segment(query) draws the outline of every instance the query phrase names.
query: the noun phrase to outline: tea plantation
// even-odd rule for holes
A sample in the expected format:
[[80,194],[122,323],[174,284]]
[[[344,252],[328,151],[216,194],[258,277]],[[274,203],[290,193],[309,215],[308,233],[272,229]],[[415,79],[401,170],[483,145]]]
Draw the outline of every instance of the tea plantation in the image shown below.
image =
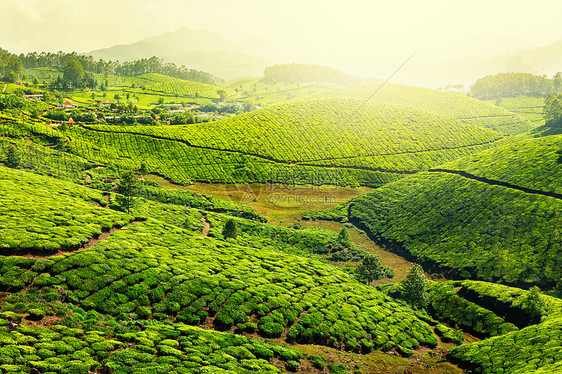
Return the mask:
[[511,284],[530,284],[553,285],[559,280],[561,272],[560,247],[562,241],[559,230],[562,224],[562,201],[551,197],[527,193],[504,187],[491,185],[453,174],[443,173],[421,173],[382,187],[353,201],[349,209],[350,220],[365,228],[375,238],[389,247],[413,256],[435,270],[450,271],[457,277],[491,280]]
[[76,185],[7,168],[0,165],[0,188],[3,194],[0,204],[0,251],[7,253],[23,254],[29,251],[51,253],[62,249],[66,250],[75,249],[88,242],[92,237],[97,236],[104,230],[129,223],[132,217],[99,206],[107,204],[99,192]]
[[66,134],[70,140],[67,145],[70,152],[98,163],[109,162],[117,166],[138,169],[142,163],[150,171],[160,174],[177,183],[189,183],[193,181],[244,181],[378,186],[400,178],[403,174],[424,170],[492,146],[503,136],[493,131],[397,105],[385,104],[370,104],[353,113],[362,103],[357,100],[319,99],[299,101],[270,107],[209,124],[182,126],[127,126],[85,125],[81,128],[72,128]]
[[[541,314],[539,323],[476,343],[455,347],[449,351],[449,357],[477,373],[554,373],[559,372],[562,349],[561,333],[562,329],[562,302],[558,298],[542,295],[545,308]],[[529,292],[490,284],[463,282],[463,286],[467,285],[468,290],[474,295],[480,295],[479,300],[486,299],[498,299],[500,304],[510,306],[514,309],[520,308],[521,302]],[[520,310],[511,310],[512,316],[525,316],[525,312]]]
[[460,93],[442,92],[426,88],[394,84],[386,84],[381,89],[382,82],[375,82],[319,94],[320,96],[343,97],[355,97],[368,98],[377,90],[377,94],[373,96],[373,100],[400,104],[445,117],[459,120],[465,123],[492,129],[501,133],[513,135],[523,133],[537,127],[541,124],[531,122],[524,116],[495,105],[472,98]]
[[[259,78],[240,79],[217,86],[150,73],[136,76],[92,75],[105,83],[99,91],[75,90],[48,93],[44,102],[12,95],[43,90],[10,83],[0,98],[0,373],[62,374],[161,373],[280,373],[353,374],[388,371],[393,362],[392,373],[460,372],[490,374],[555,373],[562,370],[562,233],[562,136],[557,124],[540,121],[540,98],[519,97],[485,102],[464,95],[399,85],[377,82],[347,87],[325,83],[284,84]],[[329,209],[309,211],[301,207],[267,207],[263,195],[243,206],[234,202],[235,187],[274,182],[276,187],[346,186],[340,196],[359,196],[356,187],[372,191],[346,202],[328,203]],[[217,121],[176,126],[167,106],[151,107],[168,102],[212,103],[217,111],[226,96],[233,116]],[[86,105],[105,96],[127,97],[131,105],[112,109]],[[48,68],[27,68],[26,74],[51,82],[59,71]],[[63,114],[59,105],[72,97],[83,106]],[[126,172],[132,171],[134,188],[126,193]],[[113,114],[134,120],[111,126]],[[195,182],[228,184],[231,189],[218,192],[217,187]],[[182,190],[163,188],[170,182],[190,186]],[[131,200],[126,206],[119,190]],[[325,204],[312,202],[314,210]]]
[[561,194],[562,190],[562,135],[548,136],[517,141],[507,144],[440,166],[440,168],[466,172],[476,176],[507,183],[526,188]]

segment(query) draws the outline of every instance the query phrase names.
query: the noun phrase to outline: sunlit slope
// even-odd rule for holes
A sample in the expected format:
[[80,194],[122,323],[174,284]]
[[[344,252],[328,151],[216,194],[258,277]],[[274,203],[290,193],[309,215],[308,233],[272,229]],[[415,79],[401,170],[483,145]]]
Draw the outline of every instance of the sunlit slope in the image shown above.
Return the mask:
[[[478,373],[489,373],[542,374],[559,373],[562,368],[562,363],[560,359],[562,352],[562,301],[558,298],[541,295],[545,307],[538,317],[530,316],[522,306],[527,291],[488,283],[464,281],[460,283],[465,294],[477,303],[493,305],[500,311],[507,311],[505,319],[516,319],[530,321],[538,319],[538,323],[525,326],[518,331],[514,331],[478,342],[459,346],[451,349],[448,354],[449,359],[453,360],[463,367]],[[463,311],[459,311],[463,319],[469,319]]]
[[133,217],[115,211],[102,208],[100,204],[106,204],[101,194],[97,191],[66,182],[0,166],[0,189],[2,196],[0,203],[0,252],[7,253],[24,254],[28,251],[37,252],[52,253],[62,249],[76,249],[98,235],[104,230],[108,230],[115,226],[122,226],[128,223]]
[[[427,324],[418,319],[410,309],[399,305],[383,294],[357,281],[336,268],[318,261],[273,251],[238,246],[224,241],[204,237],[151,219],[121,229],[91,248],[37,263],[30,261],[15,263],[8,273],[1,272],[0,282],[6,283],[26,272],[28,283],[36,276],[32,289],[46,292],[63,287],[70,303],[80,303],[82,307],[113,315],[134,313],[142,318],[150,317],[197,325],[208,325],[220,330],[229,330],[235,326],[243,332],[256,332],[263,337],[280,337],[289,342],[312,343],[333,346],[355,351],[396,347],[408,355],[409,350],[421,345],[434,346],[437,340]],[[27,272],[33,265],[33,272]]]
[[477,176],[508,183],[526,188],[562,194],[562,135],[553,135],[539,138],[522,140],[505,144],[441,166],[439,168],[457,171],[463,171]]
[[460,93],[442,92],[426,88],[388,83],[381,87],[382,82],[376,82],[319,94],[323,96],[368,98],[372,96],[371,100],[401,104],[410,106],[414,108],[443,116],[460,120],[465,123],[488,128],[506,134],[516,134],[528,131],[538,126],[530,122],[525,118],[495,105],[472,98]]
[[[503,136],[494,131],[398,105],[382,103],[369,103],[363,107],[361,101],[350,99],[314,99],[277,105],[213,123],[184,126],[136,127],[88,125],[83,129],[72,129],[70,146],[76,147],[76,153],[96,157],[95,152],[88,151],[89,147],[105,148],[109,160],[112,152],[118,153],[129,152],[118,157],[125,157],[152,165],[158,164],[158,172],[172,179],[171,172],[165,170],[183,163],[192,163],[194,167],[185,169],[186,179],[209,180],[223,177],[236,168],[245,167],[260,178],[267,174],[271,177],[280,174],[326,173],[328,168],[340,172],[343,184],[355,180],[362,184],[368,177],[346,176],[362,172],[399,174],[424,170],[491,146]],[[169,155],[176,150],[181,154],[173,157]],[[299,179],[312,181],[306,176]]]
[[[560,164],[550,158],[550,147],[545,144],[542,138],[530,143],[522,143],[521,149],[513,154],[511,161],[507,156],[502,168],[498,165],[498,174],[493,174],[495,162],[488,166],[491,158],[501,158],[502,152],[493,156],[486,152],[470,164],[472,170],[512,181],[510,185],[503,185],[501,181],[460,174],[453,170],[417,174],[380,188],[353,201],[350,210],[350,218],[367,229],[372,236],[398,250],[402,250],[430,266],[451,270],[457,275],[514,284],[538,284],[551,286],[558,281],[562,272],[562,238],[560,230],[562,226],[562,197],[547,191],[553,188],[557,190],[562,182],[559,172],[552,173],[552,169],[560,170]],[[537,159],[537,165],[525,170],[525,164]],[[530,189],[516,185],[516,183],[535,187]],[[512,150],[514,146],[504,146],[503,150]]]
[[538,97],[521,96],[517,97],[501,98],[499,99],[486,101],[489,103],[506,109],[526,119],[531,122],[536,126],[544,125],[545,122],[542,113],[545,102],[544,97]]
[[260,106],[264,106],[278,104],[293,100],[307,98],[325,92],[344,87],[333,83],[319,82],[289,83],[285,82],[275,82],[269,81],[263,78],[240,78],[222,83],[221,86],[235,93],[230,98],[242,101],[248,101]]

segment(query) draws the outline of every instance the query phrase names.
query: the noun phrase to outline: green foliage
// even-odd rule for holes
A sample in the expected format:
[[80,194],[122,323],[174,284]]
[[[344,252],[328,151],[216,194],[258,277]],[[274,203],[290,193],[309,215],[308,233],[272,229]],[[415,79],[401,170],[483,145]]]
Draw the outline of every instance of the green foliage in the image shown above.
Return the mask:
[[425,277],[423,270],[420,265],[416,264],[409,271],[405,280],[401,282],[402,293],[405,300],[413,307],[417,309],[424,309],[428,303],[428,293],[427,295],[428,282]]
[[442,324],[438,324],[435,329],[436,333],[440,336],[443,342],[452,342],[456,344],[462,344],[464,341],[464,337],[462,331],[455,330],[448,327]]
[[302,217],[302,219],[307,220],[323,220],[340,222],[344,223],[348,222],[347,209],[348,202],[345,202],[328,209],[316,211],[309,211],[305,213]]
[[[402,177],[401,173],[422,170],[490,146],[500,135],[495,132],[417,111],[407,107],[387,104],[370,104],[362,108],[349,123],[350,108],[361,105],[359,100],[318,99],[294,102],[254,111],[217,122],[211,126],[195,124],[183,127],[173,126],[129,126],[85,125],[86,129],[72,128],[70,145],[75,153],[97,162],[110,162],[136,169],[143,162],[150,171],[157,172],[178,183],[189,183],[192,179],[233,183],[261,181],[342,185],[369,185],[376,186]],[[222,159],[221,163],[200,161]],[[410,121],[415,121],[416,126],[405,126]],[[315,152],[302,152],[302,149],[315,149]],[[96,149],[92,149],[92,144],[97,144]],[[411,138],[416,142],[405,141]]]
[[[197,325],[203,323],[207,317],[215,315],[214,328],[228,329],[241,323],[257,321],[257,332],[264,336],[278,336],[286,331],[288,341],[329,345],[355,351],[368,350],[384,346],[392,347],[398,344],[410,347],[408,341],[415,337],[416,345],[436,345],[435,337],[427,325],[412,314],[411,310],[400,306],[376,290],[361,284],[345,273],[321,262],[276,251],[243,247],[220,240],[187,234],[185,230],[150,219],[146,221],[125,227],[90,248],[49,259],[48,267],[34,266],[34,272],[22,280],[28,285],[36,278],[41,280],[30,286],[30,291],[48,295],[52,286],[64,289],[65,298],[72,303],[80,302],[82,307],[117,316],[134,312],[140,306],[147,307],[141,314]],[[20,274],[31,266],[23,264],[10,273],[4,267],[0,268],[0,275]]]
[[386,274],[386,267],[382,265],[381,261],[379,256],[375,254],[371,254],[364,257],[361,263],[356,270],[358,274],[358,278],[362,281],[367,284],[371,284],[375,280],[383,278]]
[[498,73],[500,74],[490,75],[479,79],[471,86],[470,91],[471,96],[484,100],[505,97],[530,96],[536,96],[543,97],[553,90],[553,81],[545,76],[540,76],[527,73]]
[[16,168],[20,166],[21,162],[21,155],[16,145],[12,144],[6,144],[3,148],[4,155],[5,159],[5,165],[8,167],[12,168]]
[[545,303],[540,293],[540,289],[536,286],[531,288],[529,292],[523,297],[518,305],[531,319],[532,322],[540,321],[541,316],[545,313]]
[[23,107],[24,105],[24,100],[12,94],[1,94],[0,97],[0,110],[11,109],[19,109]]
[[20,74],[22,70],[22,61],[17,55],[9,53],[0,53],[0,76],[2,80],[9,82],[14,82],[18,79]]
[[466,366],[472,367],[475,372],[490,374],[495,373],[533,374],[540,373],[553,373],[558,372],[560,357],[562,353],[562,305],[559,300],[543,296],[551,307],[551,312],[541,323],[529,326],[522,329],[488,339],[475,343],[467,344],[451,349],[448,354],[449,358]]
[[[432,282],[430,285],[428,298],[430,307],[434,315],[440,320],[445,321],[449,324],[459,326],[473,334],[483,337],[487,337],[501,335],[519,329],[512,323],[506,321],[491,310],[477,304],[478,299],[472,298],[475,302],[468,300],[460,295],[465,295],[464,289],[459,290],[453,289],[453,285]],[[489,308],[493,308],[495,305],[485,305]],[[510,313],[517,313],[520,311],[514,310]],[[450,337],[455,336],[450,333]]]
[[351,245],[351,241],[347,229],[344,227],[343,226],[339,233],[337,239],[340,244],[345,247],[349,247]]
[[229,219],[226,223],[224,227],[222,232],[223,238],[228,239],[236,239],[236,238],[238,234],[238,230],[236,222],[232,219]]
[[63,79],[67,82],[71,84],[76,87],[82,86],[82,81],[85,76],[84,70],[81,64],[78,60],[74,59],[70,59],[64,68],[63,73]]
[[118,203],[129,213],[131,208],[135,205],[135,195],[139,189],[139,182],[135,173],[131,170],[124,170],[120,175],[120,181],[118,186],[116,192],[120,194],[117,198]]
[[44,310],[38,308],[28,309],[29,316],[28,318],[32,320],[40,320],[44,318],[46,314]]
[[543,116],[546,122],[550,122],[558,124],[562,123],[562,93],[556,96],[550,92],[545,101],[545,104],[543,110]]
[[412,255],[434,266],[437,272],[440,268],[453,269],[463,278],[476,277],[485,280],[495,279],[505,283],[520,282],[546,284],[557,282],[562,268],[560,252],[562,242],[559,229],[562,225],[562,202],[556,199],[492,185],[446,173],[420,173],[383,187],[353,200],[350,206],[350,218],[361,225],[378,241],[390,247],[407,251]]
[[52,253],[62,249],[74,249],[89,241],[93,237],[101,234],[102,230],[128,223],[131,218],[127,215],[98,207],[93,204],[106,205],[105,201],[100,193],[74,184],[36,175],[18,170],[0,167],[0,189],[10,198],[4,199],[0,207],[0,214],[3,218],[0,222],[0,249],[7,251],[40,251]]
[[508,110],[513,113],[517,114],[519,116],[524,118],[538,126],[545,123],[543,116],[543,108],[546,100],[542,97],[519,96],[515,97],[503,98],[493,101],[497,105]]
[[379,91],[382,81],[360,85],[345,89],[328,91],[325,95],[334,97],[357,97],[365,99],[369,98],[376,89],[378,95],[372,96],[373,100],[407,105],[418,110],[436,114],[440,116],[457,119],[465,123],[492,129],[504,134],[518,134],[526,132],[538,126],[528,121],[523,117],[490,103],[486,103],[461,93],[443,92],[426,88],[393,84],[386,84]]
[[441,166],[441,168],[455,170],[464,171],[479,177],[483,177],[497,181],[510,183],[517,186],[549,192],[562,193],[562,168],[558,167],[558,159],[562,150],[562,135],[553,135],[531,139],[518,139],[489,150],[482,151],[478,153]]

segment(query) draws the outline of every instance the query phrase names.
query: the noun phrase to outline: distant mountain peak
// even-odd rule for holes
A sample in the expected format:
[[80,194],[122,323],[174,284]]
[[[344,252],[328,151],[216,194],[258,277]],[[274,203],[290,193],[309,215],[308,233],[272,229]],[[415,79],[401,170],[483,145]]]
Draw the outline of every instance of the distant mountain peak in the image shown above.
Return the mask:
[[129,61],[156,56],[164,60],[195,69],[206,71],[225,79],[231,79],[240,77],[257,76],[261,75],[269,62],[262,55],[269,50],[265,42],[258,39],[253,39],[240,42],[233,42],[219,35],[203,29],[193,30],[185,27],[177,30],[168,32],[143,39],[135,43],[114,46],[93,51],[88,54],[94,57],[109,60]]

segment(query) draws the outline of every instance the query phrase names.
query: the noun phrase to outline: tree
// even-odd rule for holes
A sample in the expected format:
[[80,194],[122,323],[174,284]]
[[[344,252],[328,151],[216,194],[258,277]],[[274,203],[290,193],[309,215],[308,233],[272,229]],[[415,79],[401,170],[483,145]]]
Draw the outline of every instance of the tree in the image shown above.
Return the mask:
[[83,84],[82,80],[85,76],[85,72],[81,64],[78,60],[74,59],[70,59],[66,65],[63,71],[63,79],[67,84],[69,83],[76,87],[81,87]]
[[386,273],[385,268],[382,264],[379,256],[375,254],[369,254],[364,257],[360,266],[356,270],[361,281],[367,284],[371,284],[374,280],[378,280],[384,277]]
[[410,270],[407,275],[407,277],[401,284],[401,288],[403,296],[410,305],[415,308],[422,309],[426,307],[428,303],[428,297],[427,290],[428,284],[421,266],[416,263]]
[[237,223],[232,219],[229,219],[226,223],[223,229],[222,234],[225,240],[230,238],[234,239],[237,237],[238,231]]
[[562,74],[561,72],[557,72],[553,77],[552,79],[553,85],[553,89],[555,93],[561,93],[562,91]]
[[5,160],[5,164],[7,167],[16,168],[20,166],[21,160],[21,156],[16,146],[12,144],[7,144],[4,148]]
[[337,240],[339,243],[346,247],[349,247],[351,244],[351,242],[347,229],[344,227],[343,226],[338,235]]
[[520,308],[528,315],[533,323],[539,322],[541,317],[545,311],[545,303],[540,294],[540,289],[535,286],[530,289],[527,294],[523,296],[520,304]]
[[2,75],[2,79],[7,81],[12,82],[16,81],[22,69],[22,63],[19,57],[12,54],[8,53],[0,56],[0,74]]
[[134,206],[134,196],[138,190],[139,186],[139,183],[136,176],[132,170],[127,170],[122,172],[120,176],[120,183],[118,186],[116,191],[120,194],[117,198],[118,204],[125,209],[126,209],[127,213],[130,213],[130,209]]
[[547,123],[558,123],[562,121],[562,93],[557,96],[550,92],[545,100],[545,104],[543,108],[543,117]]
[[221,89],[220,88],[217,92],[218,96],[219,94],[219,100],[223,102],[226,97],[227,92],[225,90]]

